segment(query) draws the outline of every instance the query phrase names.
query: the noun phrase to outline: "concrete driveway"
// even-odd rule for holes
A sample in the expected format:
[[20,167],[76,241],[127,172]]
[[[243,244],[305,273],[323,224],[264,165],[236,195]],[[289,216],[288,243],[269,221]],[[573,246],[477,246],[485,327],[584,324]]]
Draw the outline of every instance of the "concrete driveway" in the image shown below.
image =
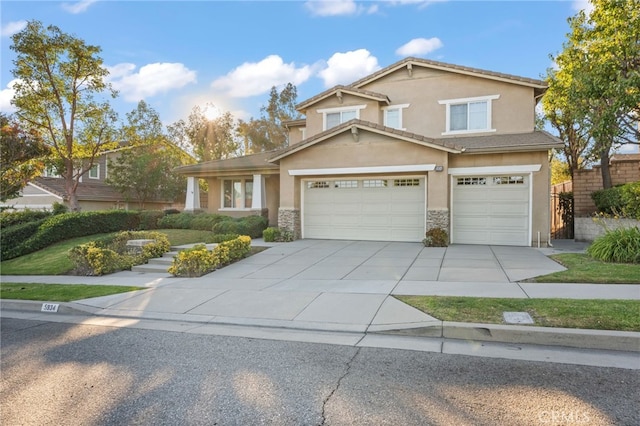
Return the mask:
[[474,246],[456,245],[445,248],[427,248],[418,243],[312,240],[299,240],[294,242],[277,244],[255,255],[199,278],[175,278],[167,274],[122,272],[102,277],[38,277],[39,282],[133,285],[148,287],[141,291],[78,301],[76,305],[99,315],[184,321],[206,323],[252,325],[316,330],[361,332],[423,327],[433,325],[439,321],[395,299],[392,295],[448,295],[496,297],[528,297],[526,287],[514,281],[564,269],[537,249],[520,247]]

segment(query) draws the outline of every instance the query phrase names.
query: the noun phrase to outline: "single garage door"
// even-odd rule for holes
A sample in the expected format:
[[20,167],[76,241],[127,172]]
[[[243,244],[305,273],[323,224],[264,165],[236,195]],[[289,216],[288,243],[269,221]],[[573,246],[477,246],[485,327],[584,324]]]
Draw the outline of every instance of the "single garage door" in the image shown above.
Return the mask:
[[530,246],[529,225],[529,191],[530,179],[528,175],[508,176],[453,176],[452,235],[452,242],[460,244],[484,244],[526,246]]
[[309,180],[303,181],[304,188],[303,209],[303,238],[391,241],[420,241],[424,238],[425,226],[425,178],[344,178],[332,180],[328,179]]

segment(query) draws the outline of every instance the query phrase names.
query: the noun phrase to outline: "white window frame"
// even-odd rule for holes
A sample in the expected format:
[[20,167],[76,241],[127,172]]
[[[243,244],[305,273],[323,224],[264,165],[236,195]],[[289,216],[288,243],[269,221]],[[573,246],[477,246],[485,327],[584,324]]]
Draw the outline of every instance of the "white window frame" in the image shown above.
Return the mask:
[[[445,132],[442,132],[442,135],[453,135],[475,133],[494,132],[497,130],[492,127],[492,101],[500,98],[500,95],[489,95],[487,96],[443,100],[439,100],[438,103],[446,106],[446,115]],[[481,129],[450,130],[451,128],[450,110],[452,105],[457,105],[466,104],[467,106],[472,103],[478,103],[481,102],[486,102],[487,108],[486,124],[485,128]],[[469,114],[467,108],[467,128],[468,126]]]
[[318,109],[317,112],[323,115],[323,131],[328,130],[327,125],[327,115],[334,113],[340,113],[341,115],[340,124],[345,123],[342,119],[342,114],[346,112],[355,112],[355,119],[360,119],[360,110],[365,109],[367,104],[357,105],[341,107],[333,108]]
[[[93,179],[96,180],[100,179],[100,164],[93,164],[91,168],[89,169],[87,174],[89,179]],[[96,174],[94,177],[92,174],[92,169],[93,171],[95,167],[96,173]]]
[[[383,113],[383,122],[384,126],[396,128],[400,130],[407,130],[403,125],[403,110],[411,105],[409,104],[401,104],[399,105],[393,105],[382,107]],[[390,126],[388,123],[387,114],[390,111],[394,111],[397,110],[399,115],[398,120],[400,125],[397,127]]]
[[[247,201],[246,186],[247,182],[255,183],[253,178],[228,178],[226,179],[221,179],[220,206],[219,211],[247,211],[251,210],[251,206],[246,207]],[[232,192],[234,182],[241,182],[241,193],[240,197],[243,201],[243,207],[225,207],[225,190],[224,186],[226,181],[230,181],[232,186]],[[252,188],[252,198],[254,194],[254,192]],[[233,204],[234,197],[231,198]]]

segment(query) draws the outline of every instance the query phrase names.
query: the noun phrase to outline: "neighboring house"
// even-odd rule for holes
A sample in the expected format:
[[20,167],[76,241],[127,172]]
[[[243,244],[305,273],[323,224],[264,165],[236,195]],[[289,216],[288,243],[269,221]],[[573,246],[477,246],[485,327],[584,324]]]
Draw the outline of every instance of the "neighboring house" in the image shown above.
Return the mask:
[[[289,146],[281,150],[181,167],[177,171],[189,177],[190,187],[195,187],[196,178],[208,181],[208,211],[232,215],[264,214],[268,216],[270,224],[293,231],[297,237],[306,238],[421,242],[427,230],[438,227],[447,230],[453,244],[546,245],[550,231],[549,200],[550,188],[549,149],[562,147],[562,142],[548,133],[534,130],[535,107],[548,86],[543,81],[416,58],[407,58],[346,86],[336,86],[298,104],[297,108],[306,118],[286,123],[289,130]],[[199,209],[197,197],[188,197],[186,209]]]
[[[116,158],[122,148],[101,154],[91,170],[82,176],[76,192],[81,210],[86,211],[113,209],[137,209],[141,207],[138,202],[125,200],[123,196],[105,183],[108,171],[108,161]],[[50,170],[46,170],[44,175],[29,182],[21,192],[19,197],[7,200],[0,207],[10,207],[16,209],[51,209],[53,204],[57,202],[69,206],[68,196],[65,187],[63,178]],[[185,204],[164,200],[145,201],[144,208],[148,210],[174,208],[182,209]]]

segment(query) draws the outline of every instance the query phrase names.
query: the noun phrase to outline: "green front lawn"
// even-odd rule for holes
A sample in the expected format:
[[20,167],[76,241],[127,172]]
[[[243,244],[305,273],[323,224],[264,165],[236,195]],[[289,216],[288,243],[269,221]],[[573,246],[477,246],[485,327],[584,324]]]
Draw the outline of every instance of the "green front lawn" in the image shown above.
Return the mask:
[[45,284],[33,283],[0,283],[0,299],[32,300],[54,302],[66,302],[83,299],[110,295],[145,289],[144,287],[124,286],[90,285]]
[[[73,247],[110,234],[95,234],[95,235],[76,238],[60,242],[33,253],[13,259],[1,262],[0,265],[0,274],[5,275],[61,275],[67,273],[72,270],[74,266],[69,259],[67,253]],[[156,231],[166,234],[172,246],[202,242],[214,233],[205,231],[181,229],[164,229]]]
[[567,270],[533,278],[526,281],[545,283],[589,283],[612,284],[640,284],[640,264],[624,264],[608,263],[596,260],[586,254],[572,253],[567,253],[549,256],[567,268]]
[[400,300],[440,320],[448,321],[499,324],[503,323],[502,312],[528,312],[535,321],[535,326],[629,331],[640,331],[640,301],[634,300],[589,300],[567,299],[521,299],[499,298],[448,297],[438,296],[395,296]]

